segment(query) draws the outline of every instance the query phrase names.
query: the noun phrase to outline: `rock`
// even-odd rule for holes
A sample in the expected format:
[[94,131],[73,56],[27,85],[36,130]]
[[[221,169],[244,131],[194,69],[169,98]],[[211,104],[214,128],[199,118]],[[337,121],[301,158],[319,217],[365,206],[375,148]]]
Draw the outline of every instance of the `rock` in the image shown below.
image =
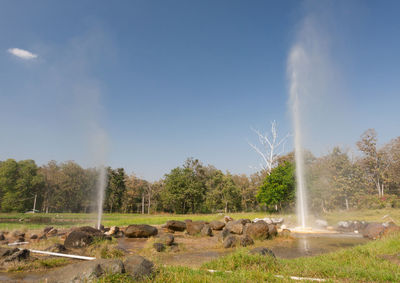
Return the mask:
[[49,232],[49,231],[53,229],[53,227],[47,226],[49,227],[45,227],[43,231],[44,234],[45,232],[45,234]]
[[120,230],[120,231],[117,232],[114,236],[115,238],[119,238],[124,237],[124,232]]
[[68,248],[80,248],[89,246],[93,241],[95,237],[88,233],[81,231],[77,230],[73,230],[67,237],[64,242],[64,246]]
[[21,251],[17,248],[0,248],[0,257],[6,257],[11,255],[19,251]]
[[243,225],[242,220],[237,220],[235,221],[231,221],[226,224],[225,228],[228,229],[229,229],[232,234],[236,234],[240,235],[243,234],[244,224]]
[[52,229],[51,230],[47,232],[47,236],[51,237],[52,236],[56,236],[58,232],[58,230],[54,228]]
[[42,234],[44,235],[39,236],[39,240],[47,239],[47,238],[46,234]]
[[66,251],[66,247],[63,245],[59,243],[57,243],[45,249],[47,251],[58,253],[62,253]]
[[14,231],[12,234],[13,237],[18,238],[22,237],[23,238],[25,237],[25,233],[23,232],[18,231]]
[[252,223],[250,219],[240,219],[236,221],[242,223],[242,225],[246,225],[248,223]]
[[281,232],[281,236],[285,237],[289,237],[291,235],[291,231],[288,229],[283,229]]
[[166,245],[171,246],[174,242],[174,236],[171,234],[165,234],[161,236],[158,240],[158,242],[159,242]]
[[13,253],[5,259],[5,262],[18,261],[22,261],[28,259],[30,255],[30,251],[26,249],[22,249],[24,250],[19,250]]
[[210,227],[214,230],[221,230],[225,227],[225,223],[220,221],[214,221],[210,222]]
[[117,226],[112,226],[106,233],[105,231],[105,235],[114,235],[118,233],[119,231],[119,227]]
[[316,227],[325,228],[328,226],[328,222],[324,220],[318,219],[315,221],[315,224],[318,226]]
[[180,250],[178,245],[177,244],[173,244],[170,249],[171,252],[179,252]]
[[380,238],[383,234],[385,230],[385,227],[380,223],[371,223],[367,225],[367,227],[362,231],[363,237],[371,239],[376,239]]
[[92,236],[103,236],[103,232],[102,234],[101,230],[88,226],[82,226],[84,227],[79,227],[73,230],[78,231],[80,231],[88,234]]
[[153,272],[154,264],[150,261],[146,259],[143,257],[136,255],[126,258],[124,262],[125,272],[129,274],[135,279],[139,279],[142,277],[146,276],[150,276]]
[[255,244],[254,243],[253,239],[247,235],[243,235],[245,236],[240,237],[240,245],[244,247],[251,245]]
[[223,242],[223,246],[224,248],[228,248],[235,247],[237,243],[237,240],[236,236],[233,235],[229,235],[231,236],[226,237]]
[[272,223],[271,224],[279,225],[283,223],[284,221],[284,219],[282,218],[272,218],[271,221]]
[[258,239],[263,240],[268,238],[269,236],[269,229],[268,224],[264,221],[257,221],[256,223],[252,223],[246,226],[246,234],[250,236],[253,239]]
[[228,236],[231,235],[230,230],[225,227],[222,231],[221,235],[223,240]]
[[0,241],[4,241],[5,239],[5,237],[3,233],[0,233]]
[[268,224],[268,229],[269,229],[268,231],[269,237],[276,237],[278,234],[277,228],[275,224]]
[[160,252],[164,251],[166,247],[165,246],[163,243],[154,243],[153,245],[154,249],[158,252]]
[[274,258],[275,258],[275,254],[270,249],[263,247],[258,247],[253,249],[249,252],[252,254],[257,254],[270,256]]
[[200,233],[202,229],[205,224],[205,222],[203,221],[197,221],[193,222],[187,222],[186,225],[186,229],[188,234],[191,235],[195,235]]
[[25,238],[23,237],[18,237],[17,242],[25,242]]
[[38,239],[38,235],[34,234],[32,235],[31,235],[30,239],[35,240],[33,239]]
[[0,245],[8,245],[9,243],[9,241],[5,240],[1,241],[0,240]]
[[212,236],[213,234],[212,235],[212,230],[210,226],[211,225],[206,224],[206,226],[205,224],[201,230],[201,236]]
[[233,219],[233,218],[229,216],[224,216],[224,222],[227,223],[234,220]]
[[44,282],[53,283],[67,283],[88,282],[97,281],[95,280],[104,274],[109,274],[124,273],[125,271],[124,265],[122,261],[118,259],[97,259],[99,260],[81,262],[74,264],[68,265],[60,269],[55,270],[47,274],[44,279]]
[[157,228],[154,227],[149,225],[143,224],[133,224],[135,225],[130,225],[126,228],[125,232],[125,236],[131,238],[145,238],[157,235],[158,231]]
[[186,228],[186,223],[182,221],[170,220],[169,222],[168,220],[165,226],[167,229],[174,231],[184,231]]

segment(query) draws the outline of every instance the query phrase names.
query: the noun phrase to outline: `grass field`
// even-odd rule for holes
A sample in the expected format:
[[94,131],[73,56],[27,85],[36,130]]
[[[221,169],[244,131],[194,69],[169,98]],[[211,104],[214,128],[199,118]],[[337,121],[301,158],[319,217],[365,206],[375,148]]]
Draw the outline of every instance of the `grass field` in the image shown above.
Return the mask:
[[[96,217],[94,214],[72,213],[29,214],[15,213],[0,213],[0,230],[29,229],[40,229],[50,225],[58,228],[63,227],[67,228],[73,226],[94,225]],[[163,214],[153,214],[149,215],[135,214],[116,214],[104,214],[102,224],[106,226],[126,226],[132,224],[141,224],[160,225],[169,220],[183,220],[188,219],[209,221],[222,219],[224,214],[189,214],[185,215]],[[392,219],[398,224],[400,224],[400,209],[381,209],[377,210],[336,211],[319,216],[319,218],[327,220],[329,224],[334,226],[338,221],[345,220],[358,220],[384,222]],[[268,217],[284,217],[285,223],[295,225],[296,221],[296,216],[292,214],[271,214],[260,212],[252,213],[231,213],[227,214],[235,219],[246,218],[250,219]]]

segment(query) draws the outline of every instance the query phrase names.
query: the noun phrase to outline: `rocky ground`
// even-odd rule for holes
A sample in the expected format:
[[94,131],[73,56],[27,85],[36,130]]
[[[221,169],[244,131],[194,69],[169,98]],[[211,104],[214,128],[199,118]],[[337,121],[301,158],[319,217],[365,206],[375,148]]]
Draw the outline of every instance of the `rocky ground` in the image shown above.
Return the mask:
[[[93,280],[107,273],[126,273],[136,279],[151,276],[157,264],[197,266],[204,262],[227,253],[238,247],[251,247],[252,252],[270,256],[274,256],[271,250],[263,246],[264,241],[291,242],[291,232],[282,225],[283,219],[258,219],[254,221],[247,219],[241,219],[235,220],[229,217],[225,217],[224,221],[169,221],[164,225],[159,227],[148,225],[130,225],[126,227],[115,227],[97,229],[87,226],[61,230],[51,227],[47,227],[41,231],[16,231],[0,233],[0,280],[14,282],[18,280],[29,281],[66,282],[87,281]],[[376,239],[391,231],[400,230],[394,223],[368,223],[356,221],[338,222],[338,231],[362,233],[367,238]],[[88,256],[96,259],[90,261],[39,254],[35,250],[64,254]]]

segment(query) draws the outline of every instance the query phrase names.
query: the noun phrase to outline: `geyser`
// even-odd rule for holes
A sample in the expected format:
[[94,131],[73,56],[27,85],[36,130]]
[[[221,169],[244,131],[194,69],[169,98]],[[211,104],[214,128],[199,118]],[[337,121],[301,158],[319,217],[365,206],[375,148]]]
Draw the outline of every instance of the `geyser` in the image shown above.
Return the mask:
[[102,216],[103,210],[104,196],[107,179],[106,169],[104,165],[100,165],[98,168],[99,173],[97,185],[97,223],[96,225],[97,229],[100,229]]
[[290,100],[293,123],[294,131],[295,160],[296,168],[296,189],[297,202],[296,204],[298,221],[301,228],[306,228],[308,211],[306,197],[306,189],[304,177],[304,163],[301,122],[301,109],[299,100],[303,89],[301,87],[300,77],[304,64],[307,64],[307,56],[303,49],[300,45],[295,45],[290,52],[288,63],[288,74],[290,82]]

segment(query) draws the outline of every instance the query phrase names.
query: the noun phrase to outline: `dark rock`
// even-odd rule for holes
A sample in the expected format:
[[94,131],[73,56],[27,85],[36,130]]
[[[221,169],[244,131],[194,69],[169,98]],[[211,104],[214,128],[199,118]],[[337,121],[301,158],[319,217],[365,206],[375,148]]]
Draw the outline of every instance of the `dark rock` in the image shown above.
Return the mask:
[[103,231],[102,233],[101,230],[88,226],[82,226],[84,227],[79,227],[73,230],[78,231],[80,231],[88,234],[92,236],[101,236],[103,235]]
[[269,236],[269,228],[267,223],[263,221],[258,221],[255,223],[253,223],[246,225],[246,234],[250,236],[252,239],[256,239],[263,240],[268,238]]
[[30,255],[30,251],[26,249],[22,249],[24,250],[18,250],[18,251],[13,253],[5,259],[5,262],[18,261],[22,261],[28,259]]
[[191,235],[195,235],[200,233],[205,224],[205,222],[203,221],[196,221],[194,222],[187,222],[186,225],[186,229],[188,234]]
[[380,238],[383,234],[385,230],[385,227],[380,223],[369,223],[363,231],[363,233],[362,231],[363,237],[371,239],[376,239]]
[[58,253],[62,253],[66,251],[66,247],[63,245],[59,243],[57,243],[45,249],[47,251]]
[[47,239],[47,238],[46,234],[42,234],[44,235],[39,236],[39,240]]
[[223,246],[224,248],[228,248],[235,247],[237,243],[237,237],[233,235],[229,235],[231,236],[226,237],[223,242]]
[[49,232],[49,231],[53,229],[53,227],[47,226],[49,227],[45,227],[43,231],[44,234],[45,232],[45,234]]
[[30,239],[38,239],[38,235],[34,234],[32,235],[31,235]]
[[253,239],[249,236],[247,235],[243,235],[245,236],[241,236],[240,239],[240,245],[244,247],[251,245],[255,244],[254,243]]
[[44,281],[50,283],[54,283],[89,282],[96,281],[96,279],[105,274],[109,274],[124,273],[125,271],[124,265],[122,261],[118,259],[99,259],[92,261],[81,262],[74,264],[68,265],[60,269],[55,270],[49,273],[45,276]]
[[25,238],[23,237],[18,237],[17,242],[25,242]]
[[270,249],[263,247],[258,247],[253,249],[249,252],[252,254],[254,254],[267,255],[272,257],[275,258],[275,254]]
[[124,237],[124,232],[120,230],[121,231],[119,231],[113,236],[116,238],[120,238]]
[[163,243],[154,243],[153,245],[154,249],[158,252],[160,252],[164,251],[166,247],[165,246]]
[[6,257],[11,255],[15,253],[21,251],[17,248],[0,248],[0,257]]
[[157,228],[154,227],[149,225],[141,224],[140,225],[136,224],[134,225],[130,225],[126,228],[125,232],[125,236],[131,238],[146,238],[148,237],[157,235],[158,231]]
[[25,233],[20,231],[14,231],[12,234],[13,237],[18,238],[23,237],[23,238],[25,237]]
[[166,222],[165,228],[170,229],[168,230],[179,231],[184,231],[186,228],[186,223],[182,221],[171,220]]
[[0,233],[0,241],[4,241],[5,239],[5,237],[3,233]]
[[210,222],[210,227],[214,230],[221,230],[225,227],[225,223],[220,221],[214,221]]
[[136,255],[125,258],[124,265],[126,273],[130,274],[134,279],[139,279],[145,276],[150,276],[153,272],[154,264],[150,261],[146,259],[143,257]]
[[54,228],[52,229],[51,230],[47,232],[47,236],[52,237],[52,236],[56,236],[58,232],[58,230]]
[[161,236],[158,240],[158,242],[162,243],[166,245],[171,246],[174,242],[174,236],[171,234],[165,234]]
[[95,237],[90,234],[83,231],[75,230],[74,229],[67,237],[64,242],[64,246],[67,248],[80,248],[89,246],[93,241]]
[[210,226],[211,225],[206,224],[206,226],[205,224],[201,230],[201,236],[212,236],[213,234],[212,235],[212,230]]
[[268,224],[268,229],[269,229],[268,231],[269,237],[276,237],[278,235],[278,231],[276,225],[274,224]]
[[283,229],[281,232],[281,236],[285,237],[289,237],[291,235],[291,231],[288,229]]
[[222,231],[221,235],[223,240],[228,236],[231,235],[230,230],[226,228],[225,227]]
[[243,234],[244,225],[242,221],[243,220],[237,220],[235,221],[231,221],[226,224],[225,228],[231,230],[229,231],[233,234],[237,234],[239,235]]

